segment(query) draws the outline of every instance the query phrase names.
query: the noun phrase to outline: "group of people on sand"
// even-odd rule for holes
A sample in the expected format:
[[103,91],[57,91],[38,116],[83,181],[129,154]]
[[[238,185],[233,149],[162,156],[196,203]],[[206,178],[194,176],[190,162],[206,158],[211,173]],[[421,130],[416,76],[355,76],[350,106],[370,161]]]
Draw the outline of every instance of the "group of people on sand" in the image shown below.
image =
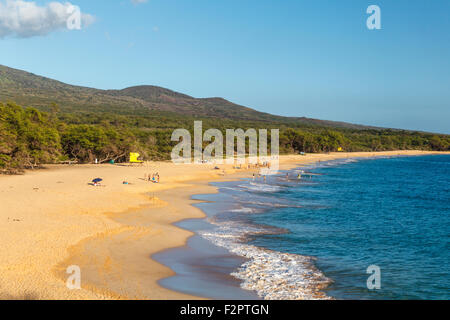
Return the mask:
[[[247,168],[248,170],[253,169],[266,168],[270,169],[271,167],[270,163],[268,162],[262,162],[264,163],[248,164],[247,163]],[[234,166],[233,169],[239,169],[239,170],[243,168],[241,163],[239,166]],[[245,169],[245,166],[244,167]]]
[[[250,162],[247,166],[247,169],[252,169],[265,168],[269,168],[270,170],[271,166],[270,162],[264,162],[262,163],[250,164]],[[241,167],[238,168],[241,169]]]
[[[159,183],[160,181],[160,177],[158,172],[151,174],[145,174],[144,179],[146,181],[155,183]],[[95,178],[97,179],[93,179],[91,183],[88,184],[97,187],[104,187],[106,186],[101,183],[104,180],[101,178]],[[130,185],[133,183],[131,183],[126,180],[125,180],[121,183],[124,185]]]
[[149,182],[158,183],[160,182],[160,177],[158,172],[150,174],[145,174],[144,179]]

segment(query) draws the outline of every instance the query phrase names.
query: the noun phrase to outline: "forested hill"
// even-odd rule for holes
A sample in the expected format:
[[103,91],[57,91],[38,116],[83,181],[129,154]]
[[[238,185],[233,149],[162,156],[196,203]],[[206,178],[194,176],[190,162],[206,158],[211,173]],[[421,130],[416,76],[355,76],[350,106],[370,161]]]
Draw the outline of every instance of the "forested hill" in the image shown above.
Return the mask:
[[35,107],[44,111],[49,111],[52,104],[58,104],[62,112],[111,112],[124,115],[131,114],[147,115],[151,112],[175,113],[179,116],[184,115],[235,120],[271,122],[300,125],[347,128],[367,129],[372,127],[340,122],[327,121],[305,118],[282,117],[257,111],[253,109],[235,104],[222,98],[196,98],[167,89],[155,86],[140,86],[132,87],[121,90],[103,90],[71,85],[23,71],[0,65],[0,102],[13,101],[20,105]]
[[170,141],[173,129],[186,128],[192,132],[194,120],[203,120],[203,129],[216,128],[224,132],[231,128],[280,129],[280,153],[348,151],[375,151],[415,149],[426,150],[450,150],[450,136],[419,132],[368,127],[343,123],[302,118],[290,118],[271,115],[240,106],[220,98],[198,99],[163,88],[152,86],[133,87],[121,90],[102,90],[73,86],[18,70],[0,66],[0,173],[16,173],[25,168],[33,168],[42,164],[67,162],[90,163],[97,159],[101,162],[114,161],[127,161],[130,152],[139,152],[144,160],[158,160],[169,159],[176,142]]

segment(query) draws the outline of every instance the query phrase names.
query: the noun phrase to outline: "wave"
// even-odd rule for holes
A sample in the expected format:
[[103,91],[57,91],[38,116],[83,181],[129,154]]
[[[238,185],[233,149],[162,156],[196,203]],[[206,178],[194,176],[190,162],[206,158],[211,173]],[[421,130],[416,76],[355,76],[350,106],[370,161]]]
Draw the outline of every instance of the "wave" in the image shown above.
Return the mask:
[[239,200],[239,203],[245,205],[250,205],[261,206],[267,209],[268,208],[301,208],[304,206],[287,203],[283,203],[271,202],[259,201],[243,200]]
[[363,158],[365,159],[359,158],[349,158],[347,159],[339,159],[320,162],[319,162],[309,165],[303,167],[300,169],[307,169],[312,170],[310,169],[325,168],[339,166],[352,163],[358,162],[362,160],[367,160],[372,158]]
[[237,272],[231,274],[244,282],[240,285],[244,289],[256,291],[259,296],[266,300],[305,300],[332,299],[327,296],[321,290],[327,287],[332,281],[327,278],[314,266],[312,257],[303,256],[299,255],[279,252],[248,245],[236,246],[231,252],[250,259],[250,260],[242,265]]
[[273,234],[278,231],[257,226],[233,222],[216,223],[218,221],[209,221],[217,226],[216,231],[200,232],[201,236],[217,245],[228,249],[230,252],[248,259],[232,276],[242,281],[241,285],[243,289],[255,291],[262,298],[268,300],[301,300],[332,299],[320,291],[330,284],[331,280],[325,277],[314,265],[314,258],[295,254],[284,253],[254,246],[246,243],[250,236],[265,234]]
[[238,185],[238,187],[252,191],[268,193],[278,192],[282,190],[284,188],[283,187],[265,184],[260,183],[250,182],[248,185],[244,184]]
[[243,208],[236,209],[230,210],[230,212],[239,213],[255,213],[256,211],[255,209],[243,207]]

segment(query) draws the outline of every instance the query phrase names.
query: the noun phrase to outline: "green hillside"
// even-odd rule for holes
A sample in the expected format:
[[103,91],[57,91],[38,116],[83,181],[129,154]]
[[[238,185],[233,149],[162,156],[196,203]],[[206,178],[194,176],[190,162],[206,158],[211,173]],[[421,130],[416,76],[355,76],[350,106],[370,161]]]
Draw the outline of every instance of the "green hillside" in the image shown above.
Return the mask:
[[317,120],[316,119],[283,117],[260,112],[250,108],[238,105],[221,98],[195,98],[163,88],[155,86],[140,86],[132,87],[121,90],[102,90],[78,86],[74,86],[19,70],[0,65],[0,101],[6,102],[13,101],[18,104],[37,108],[44,111],[50,111],[49,106],[55,103],[59,105],[63,112],[110,112],[126,115],[150,115],[154,113],[161,113],[201,117],[277,123],[282,123],[292,125],[299,125],[350,128],[368,129],[373,127],[356,125],[347,123]]

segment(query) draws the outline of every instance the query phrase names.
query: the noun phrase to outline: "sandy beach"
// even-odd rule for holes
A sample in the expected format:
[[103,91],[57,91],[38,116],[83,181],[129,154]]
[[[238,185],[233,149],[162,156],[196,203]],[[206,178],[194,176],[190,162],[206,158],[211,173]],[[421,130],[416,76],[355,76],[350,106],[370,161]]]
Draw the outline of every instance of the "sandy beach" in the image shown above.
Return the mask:
[[[205,215],[192,205],[191,195],[217,192],[215,188],[208,185],[209,182],[249,176],[257,170],[237,170],[221,164],[221,170],[214,170],[214,165],[176,165],[169,162],[152,162],[141,166],[98,165],[49,166],[45,169],[26,172],[19,176],[0,176],[0,266],[0,299],[196,299],[191,296],[165,289],[158,285],[157,280],[173,275],[173,271],[150,258],[152,254],[171,248],[183,246],[192,233],[174,226],[174,222],[190,218],[200,218]],[[394,152],[341,153],[280,156],[281,169],[286,169],[314,162],[353,157],[444,154],[435,152],[411,151],[392,151]],[[81,269],[82,288],[78,290],[69,290],[66,285],[67,275],[66,268],[77,264]],[[158,172],[162,179],[158,185],[144,180],[144,174]],[[104,178],[103,187],[95,187],[88,184],[93,178]],[[128,181],[130,185],[124,185],[122,181]]]

